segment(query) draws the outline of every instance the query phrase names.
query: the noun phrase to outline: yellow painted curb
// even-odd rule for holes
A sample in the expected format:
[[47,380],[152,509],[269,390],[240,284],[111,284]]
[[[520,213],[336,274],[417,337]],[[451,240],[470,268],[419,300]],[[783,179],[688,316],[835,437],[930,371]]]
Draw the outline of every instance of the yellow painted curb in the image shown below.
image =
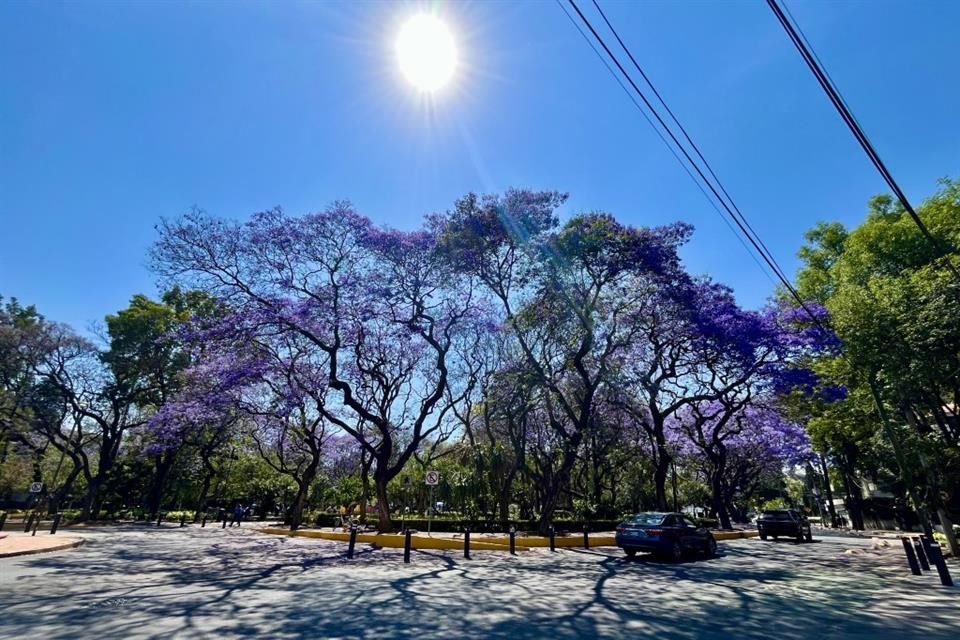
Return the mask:
[[[344,542],[349,541],[349,533],[313,531],[308,530],[292,532],[286,529],[267,528],[256,530],[264,534],[314,538]],[[411,540],[411,549],[438,549],[459,550],[463,548],[463,540],[447,538],[429,538],[424,536],[412,535]],[[405,536],[401,534],[374,534],[358,533],[355,540],[359,543],[367,543],[390,548],[404,548]],[[482,540],[471,540],[470,549],[480,551],[509,551],[509,543],[502,544],[484,539]],[[518,551],[529,551],[529,545],[518,544],[514,547]]]
[[756,537],[759,535],[759,531],[714,531],[713,534],[715,540],[720,541]]

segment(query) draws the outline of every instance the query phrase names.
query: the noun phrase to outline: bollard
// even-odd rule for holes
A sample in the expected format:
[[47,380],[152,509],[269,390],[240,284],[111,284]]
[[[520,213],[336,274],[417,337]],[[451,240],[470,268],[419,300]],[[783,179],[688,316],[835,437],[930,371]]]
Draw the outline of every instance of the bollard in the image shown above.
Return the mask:
[[588,528],[585,524],[583,528],[583,533],[584,547],[585,549],[589,549],[589,543]]
[[354,526],[350,528],[350,535],[349,539],[347,555],[348,559],[353,559],[354,555],[357,533],[357,528]]
[[915,537],[913,539],[913,544],[920,566],[923,571],[930,571],[930,566],[924,546],[919,538]]
[[931,556],[931,560],[936,567],[943,586],[954,586],[954,585],[944,558],[939,544],[931,542],[928,548],[928,552]]
[[917,559],[914,549],[907,537],[901,535],[901,541],[903,545],[911,571],[913,575],[921,575],[921,571]]
[[157,521],[156,526],[159,527],[161,526],[161,522],[163,517],[163,513],[159,513],[157,519]]
[[60,522],[63,514],[57,513],[54,517],[51,527],[50,532],[51,535],[56,534]]
[[1,514],[0,512],[0,531],[2,531],[6,520],[7,518],[7,514],[6,512],[2,512]]
[[551,525],[549,528],[549,544],[551,552],[555,552],[555,527]]
[[407,529],[405,533],[404,552],[404,563],[410,563],[410,555],[412,538],[410,529]]
[[470,530],[468,526],[464,531],[464,559],[470,559]]
[[30,513],[27,518],[25,522],[25,526],[23,532],[28,534],[33,523],[33,515],[34,514]]
[[225,513],[222,525],[222,528],[226,528],[227,526],[227,516]]
[[201,528],[205,528],[206,523],[207,519],[207,515],[205,512],[202,519]]
[[186,517],[183,515],[182,514],[180,521],[180,528],[184,528],[186,525]]
[[38,513],[34,521],[33,529],[31,535],[34,536],[36,535],[41,519],[41,515]]
[[512,525],[509,532],[509,547],[511,555],[516,555],[515,546],[516,528]]

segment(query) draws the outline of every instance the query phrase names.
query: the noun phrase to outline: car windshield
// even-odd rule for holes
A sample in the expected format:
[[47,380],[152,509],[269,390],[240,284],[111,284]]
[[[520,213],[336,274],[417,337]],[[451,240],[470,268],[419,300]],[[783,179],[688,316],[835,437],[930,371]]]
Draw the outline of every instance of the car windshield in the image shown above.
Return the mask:
[[641,513],[632,517],[630,521],[631,524],[647,525],[657,525],[662,524],[667,514],[657,513]]
[[785,510],[774,510],[770,511],[765,511],[762,516],[766,519],[775,520],[792,520],[790,512]]

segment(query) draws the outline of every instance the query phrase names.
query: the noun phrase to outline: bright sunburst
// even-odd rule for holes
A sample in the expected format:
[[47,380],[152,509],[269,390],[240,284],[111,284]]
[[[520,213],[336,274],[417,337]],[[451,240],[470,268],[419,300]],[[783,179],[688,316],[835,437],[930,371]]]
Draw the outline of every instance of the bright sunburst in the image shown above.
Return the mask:
[[408,20],[401,29],[396,41],[396,51],[400,70],[413,85],[423,92],[433,92],[438,90],[449,82],[457,68],[457,52],[452,34],[443,21],[430,14],[421,13]]

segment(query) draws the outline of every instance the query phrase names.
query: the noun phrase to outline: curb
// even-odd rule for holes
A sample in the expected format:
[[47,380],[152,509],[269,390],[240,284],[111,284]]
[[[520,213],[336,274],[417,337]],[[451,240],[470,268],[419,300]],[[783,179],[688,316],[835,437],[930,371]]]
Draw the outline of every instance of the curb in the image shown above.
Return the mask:
[[[256,530],[257,532],[270,535],[283,535],[289,537],[299,537],[316,538],[341,542],[349,542],[349,533],[310,531],[290,531],[286,529],[265,528]],[[411,549],[459,550],[463,548],[463,539],[437,538],[429,538],[413,535],[411,539]],[[404,548],[405,538],[404,534],[373,534],[357,533],[356,542],[374,544],[381,547],[394,548]],[[470,546],[471,550],[509,552],[509,543],[492,542],[486,539],[481,540],[471,540]],[[531,545],[524,542],[515,545],[516,551],[528,551]]]
[[86,542],[83,538],[79,538],[70,542],[59,544],[54,546],[37,549],[29,549],[20,551],[8,552],[0,552],[0,558],[4,558],[38,554],[65,550],[78,547]]

